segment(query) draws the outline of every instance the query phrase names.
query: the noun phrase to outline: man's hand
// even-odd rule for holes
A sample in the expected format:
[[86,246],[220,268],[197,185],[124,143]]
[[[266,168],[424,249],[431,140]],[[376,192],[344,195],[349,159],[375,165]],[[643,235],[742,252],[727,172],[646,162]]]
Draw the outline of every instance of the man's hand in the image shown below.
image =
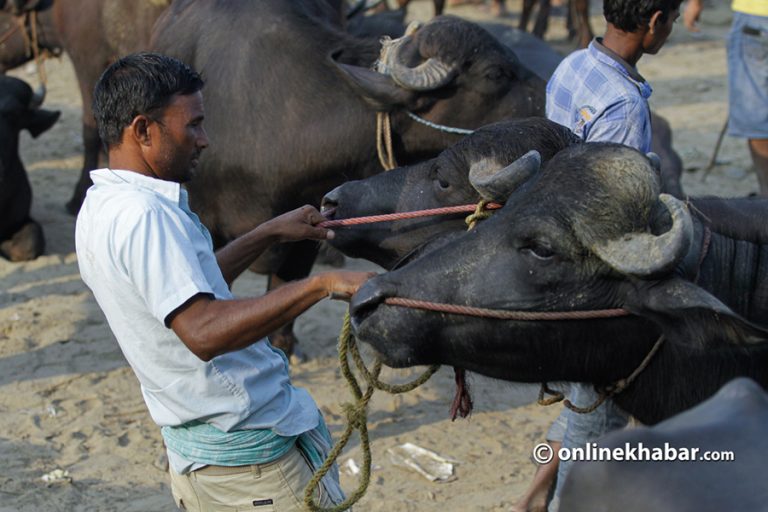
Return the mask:
[[323,282],[328,295],[332,299],[349,301],[363,283],[375,276],[376,272],[337,271],[322,273],[317,275]]
[[697,32],[701,29],[697,26],[703,7],[703,0],[687,0],[683,16],[684,24],[687,29],[692,32]]
[[318,227],[315,225],[326,220],[317,209],[309,205],[306,205],[299,208],[276,217],[265,223],[274,234],[279,242],[286,242],[297,241],[306,239],[321,240],[333,239],[334,234],[332,230]]

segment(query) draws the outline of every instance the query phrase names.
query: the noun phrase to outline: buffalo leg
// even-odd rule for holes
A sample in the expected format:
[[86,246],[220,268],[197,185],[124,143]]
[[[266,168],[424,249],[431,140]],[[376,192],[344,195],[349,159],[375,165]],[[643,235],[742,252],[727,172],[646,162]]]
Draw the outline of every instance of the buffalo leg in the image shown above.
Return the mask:
[[527,28],[536,0],[523,0],[523,3],[519,22],[518,27],[520,30],[527,31]]
[[535,25],[532,33],[537,37],[543,38],[547,30],[551,7],[551,0],[539,0],[539,7]]
[[[584,48],[589,45],[594,36],[589,19],[589,0],[569,0],[569,20],[571,21],[572,29],[577,37],[578,46]],[[571,34],[571,30],[569,30],[569,35]]]
[[445,4],[445,0],[434,0],[435,16],[443,15]]
[[[303,241],[292,243],[286,257],[277,272],[269,276],[268,290],[273,290],[288,282],[308,277],[318,253],[319,243],[314,241]],[[269,338],[272,345],[280,349],[289,357],[296,351],[298,340],[294,332],[294,323],[291,322],[270,334]]]
[[98,168],[101,149],[101,141],[95,124],[84,122],[83,127],[84,157],[83,166],[79,180],[76,186],[72,197],[66,205],[67,211],[73,215],[77,214],[84,199],[87,190],[92,184],[89,174],[91,170]]

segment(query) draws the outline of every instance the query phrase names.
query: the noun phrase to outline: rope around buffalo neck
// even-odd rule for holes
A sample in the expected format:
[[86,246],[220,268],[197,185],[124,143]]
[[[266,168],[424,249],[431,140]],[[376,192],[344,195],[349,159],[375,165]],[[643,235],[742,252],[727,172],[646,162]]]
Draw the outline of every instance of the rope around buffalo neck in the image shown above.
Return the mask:
[[[377,112],[376,117],[376,145],[378,158],[381,165],[384,170],[392,170],[398,166],[394,153],[391,117],[391,112]],[[441,132],[459,135],[468,135],[474,133],[475,130],[452,127],[432,122],[421,117],[410,111],[405,111],[410,118],[420,124]]]
[[416,122],[423,125],[442,132],[461,135],[468,135],[472,134],[476,130],[452,127],[432,122],[421,117],[410,111],[406,111],[407,116]]

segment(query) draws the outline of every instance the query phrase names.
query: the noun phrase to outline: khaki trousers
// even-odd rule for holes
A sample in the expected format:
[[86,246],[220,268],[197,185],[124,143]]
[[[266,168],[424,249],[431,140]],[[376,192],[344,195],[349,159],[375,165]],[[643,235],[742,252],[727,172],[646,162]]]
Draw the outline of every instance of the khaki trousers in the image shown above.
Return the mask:
[[[242,511],[263,512],[305,512],[304,499],[304,491],[313,474],[303,454],[294,446],[289,452],[279,459],[267,464],[234,467],[208,466],[185,475],[180,475],[170,468],[172,494],[176,505],[182,510],[193,512],[238,512]],[[315,490],[315,502],[323,507],[333,505],[322,486]]]

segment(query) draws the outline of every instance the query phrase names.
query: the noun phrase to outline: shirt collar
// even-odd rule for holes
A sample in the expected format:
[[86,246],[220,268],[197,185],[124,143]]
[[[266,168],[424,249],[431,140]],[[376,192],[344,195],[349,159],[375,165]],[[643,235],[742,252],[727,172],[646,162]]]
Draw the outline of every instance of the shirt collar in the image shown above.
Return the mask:
[[113,185],[128,184],[150,190],[168,199],[181,206],[187,205],[187,192],[181,187],[179,183],[154,178],[140,174],[134,171],[104,168],[95,170],[90,173],[91,178],[96,185]]
[[637,68],[631,65],[615,52],[605,46],[602,42],[602,38],[595,38],[590,44],[588,48],[590,55],[601,62],[607,64],[620,71],[633,83],[637,86],[642,96],[647,99],[651,96],[652,90],[650,85],[638,71]]

